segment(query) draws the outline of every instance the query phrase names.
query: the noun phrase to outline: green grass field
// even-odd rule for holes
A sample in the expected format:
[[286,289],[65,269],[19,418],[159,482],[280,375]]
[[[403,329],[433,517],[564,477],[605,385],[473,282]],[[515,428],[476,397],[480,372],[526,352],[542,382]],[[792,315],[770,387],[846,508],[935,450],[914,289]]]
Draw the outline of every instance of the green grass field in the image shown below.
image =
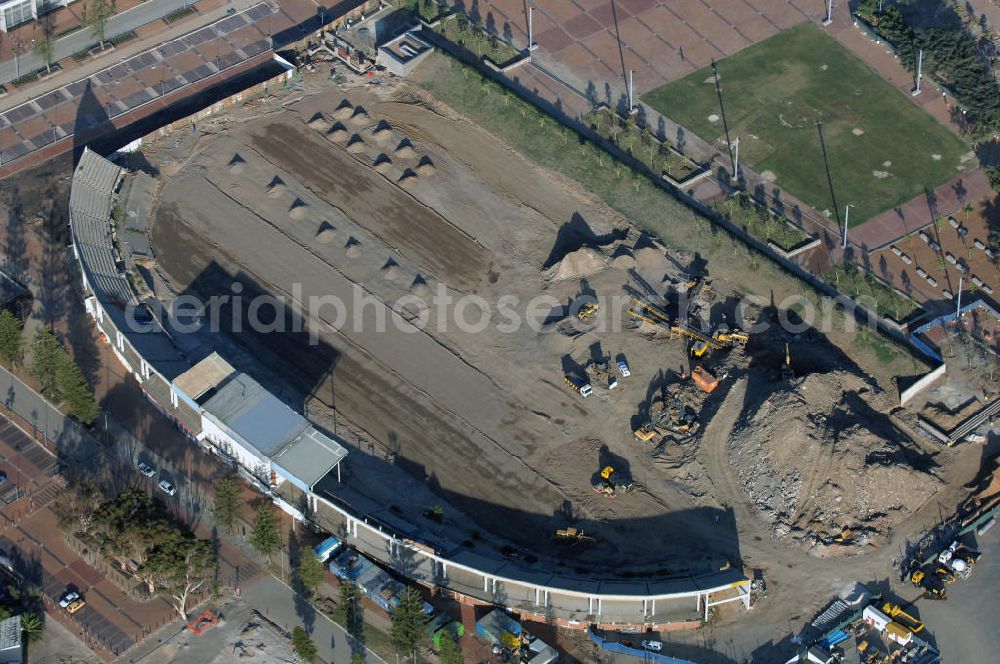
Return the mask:
[[[740,137],[740,160],[760,174],[770,170],[777,177],[774,186],[833,216],[833,205],[816,123],[821,122],[836,199],[842,215],[845,204],[853,204],[850,216],[852,226],[911,199],[957,175],[961,156],[970,149],[967,145],[813,23],[806,22],[722,60],[717,64],[731,138]],[[705,139],[724,147],[725,136],[722,119],[711,120],[709,116],[722,116],[710,67],[644,94],[643,101]],[[936,94],[932,88],[922,94]]]

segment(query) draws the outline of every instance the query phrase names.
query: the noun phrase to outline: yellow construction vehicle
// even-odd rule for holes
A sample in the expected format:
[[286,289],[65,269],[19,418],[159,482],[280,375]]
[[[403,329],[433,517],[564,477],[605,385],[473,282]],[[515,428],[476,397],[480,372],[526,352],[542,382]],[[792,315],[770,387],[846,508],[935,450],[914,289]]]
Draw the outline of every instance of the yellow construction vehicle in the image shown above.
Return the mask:
[[781,368],[781,380],[790,380],[795,376],[791,366],[791,362],[789,344],[786,342],[785,347],[786,352],[785,356],[785,360]]
[[925,627],[924,623],[906,612],[898,605],[886,602],[883,607],[883,612],[895,621],[905,627],[914,634],[921,632]]
[[657,433],[656,429],[651,422],[646,422],[633,432],[636,438],[643,442],[649,442],[655,437]]
[[585,535],[583,529],[571,528],[557,529],[554,536],[557,541],[566,543],[577,544],[587,544],[596,542],[595,538]]
[[910,579],[913,585],[924,590],[926,598],[945,600],[947,596],[946,590],[944,584],[940,578],[932,574],[928,574],[924,569],[919,569],[912,572]]
[[599,304],[588,302],[582,305],[577,312],[577,316],[580,321],[585,321],[595,316],[599,309]]
[[623,493],[631,490],[634,485],[631,479],[623,473],[616,471],[614,467],[607,465],[599,473],[597,479],[591,484],[594,491],[609,498],[615,498],[619,493]]
[[585,380],[582,380],[574,376],[568,374],[564,376],[564,382],[580,395],[582,398],[587,398],[593,395],[593,388],[590,383]]
[[727,331],[717,331],[714,336],[715,339],[720,342],[732,345],[739,343],[745,345],[749,340],[749,336],[746,332],[738,331],[729,332]]
[[601,360],[594,363],[587,367],[588,373],[593,373],[598,376],[606,379],[606,385],[608,389],[613,389],[618,386],[617,378],[606,360]]

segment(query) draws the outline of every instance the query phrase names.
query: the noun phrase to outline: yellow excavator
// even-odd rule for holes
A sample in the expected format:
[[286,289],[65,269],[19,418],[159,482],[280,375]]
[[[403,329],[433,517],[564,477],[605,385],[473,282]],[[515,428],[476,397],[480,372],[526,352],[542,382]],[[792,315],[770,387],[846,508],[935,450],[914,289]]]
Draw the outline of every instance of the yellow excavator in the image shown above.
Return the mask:
[[599,304],[588,302],[581,306],[577,313],[577,318],[581,321],[585,321],[595,316],[599,309]]
[[628,492],[634,487],[634,483],[625,473],[616,471],[613,466],[607,465],[599,472],[598,477],[592,484],[594,491],[609,498],[615,498],[620,493]]

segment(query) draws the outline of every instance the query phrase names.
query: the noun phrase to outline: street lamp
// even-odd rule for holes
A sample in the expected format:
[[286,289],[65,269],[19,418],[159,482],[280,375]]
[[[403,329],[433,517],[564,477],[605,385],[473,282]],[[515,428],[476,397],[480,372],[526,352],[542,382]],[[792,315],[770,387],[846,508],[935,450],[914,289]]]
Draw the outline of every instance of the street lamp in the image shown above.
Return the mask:
[[847,235],[848,231],[848,224],[849,214],[850,208],[855,206],[852,204],[847,204],[845,209],[845,213],[843,233],[843,248],[847,249],[848,243],[848,239]]

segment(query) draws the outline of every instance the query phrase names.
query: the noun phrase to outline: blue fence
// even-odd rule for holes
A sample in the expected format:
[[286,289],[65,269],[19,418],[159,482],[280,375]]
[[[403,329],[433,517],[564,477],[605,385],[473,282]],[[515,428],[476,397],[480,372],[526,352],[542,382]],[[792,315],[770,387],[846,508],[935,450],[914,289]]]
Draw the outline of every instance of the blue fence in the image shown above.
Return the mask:
[[588,636],[594,643],[604,650],[620,654],[629,655],[640,658],[660,664],[695,664],[687,660],[674,658],[656,653],[646,650],[628,647],[622,644],[615,642],[609,642],[592,631],[588,629]]

